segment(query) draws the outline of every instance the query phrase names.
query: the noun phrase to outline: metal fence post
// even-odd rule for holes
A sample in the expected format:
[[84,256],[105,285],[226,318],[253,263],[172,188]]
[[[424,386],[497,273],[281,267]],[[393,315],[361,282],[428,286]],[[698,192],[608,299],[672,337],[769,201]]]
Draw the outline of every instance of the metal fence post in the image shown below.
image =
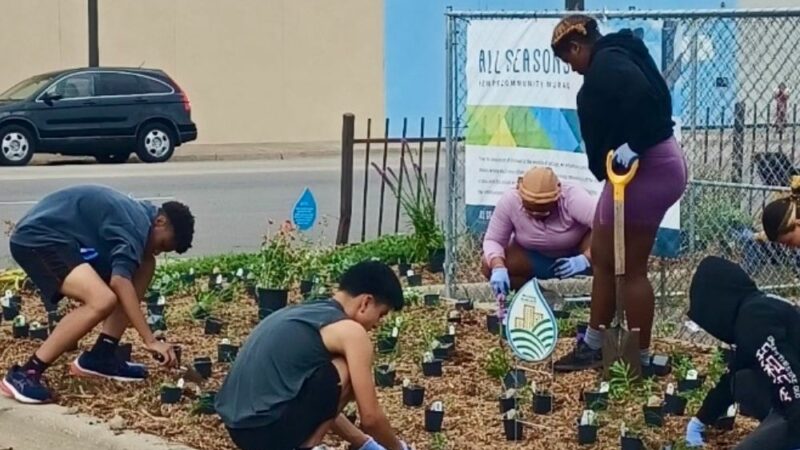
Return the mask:
[[455,42],[452,35],[453,34],[455,18],[449,15],[453,8],[448,7],[446,17],[446,78],[445,82],[446,92],[445,127],[446,134],[447,174],[447,180],[448,188],[446,192],[447,212],[445,226],[445,262],[444,266],[445,284],[445,294],[449,297],[453,296],[454,277],[455,273],[454,260],[455,255],[454,242],[455,220],[454,216],[457,212],[454,204],[456,200],[453,190],[457,180],[455,143],[453,139],[454,89],[454,77],[453,60],[455,56],[454,48]]
[[733,144],[732,149],[732,168],[731,181],[735,183],[741,183],[743,174],[742,171],[743,166],[745,130],[744,125],[746,112],[744,102],[738,102],[735,104],[734,117]]
[[354,157],[354,128],[355,116],[351,113],[346,113],[343,117],[341,152],[340,198],[340,214],[336,241],[336,245],[348,244],[352,212],[353,171]]

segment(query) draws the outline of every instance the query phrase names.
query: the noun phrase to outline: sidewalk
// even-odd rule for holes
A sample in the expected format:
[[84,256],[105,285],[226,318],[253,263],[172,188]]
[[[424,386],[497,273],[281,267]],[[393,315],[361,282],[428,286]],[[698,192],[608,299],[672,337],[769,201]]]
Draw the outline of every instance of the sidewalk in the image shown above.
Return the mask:
[[22,405],[4,397],[0,397],[0,450],[153,450],[194,450],[190,447],[174,444],[169,444],[157,437],[135,433],[128,431],[118,435],[105,424],[96,419],[85,415],[71,414],[66,408],[55,405]]

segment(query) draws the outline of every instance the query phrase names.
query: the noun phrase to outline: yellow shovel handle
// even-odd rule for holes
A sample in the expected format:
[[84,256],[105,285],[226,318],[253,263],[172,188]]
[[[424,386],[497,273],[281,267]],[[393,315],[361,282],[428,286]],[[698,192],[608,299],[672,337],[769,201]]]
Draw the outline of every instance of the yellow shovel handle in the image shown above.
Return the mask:
[[606,163],[607,178],[613,187],[613,197],[615,201],[623,201],[624,197],[624,192],[626,185],[630,183],[634,177],[638,169],[639,164],[638,160],[634,161],[631,167],[626,173],[621,175],[614,172],[613,169],[613,151],[611,151],[607,154]]

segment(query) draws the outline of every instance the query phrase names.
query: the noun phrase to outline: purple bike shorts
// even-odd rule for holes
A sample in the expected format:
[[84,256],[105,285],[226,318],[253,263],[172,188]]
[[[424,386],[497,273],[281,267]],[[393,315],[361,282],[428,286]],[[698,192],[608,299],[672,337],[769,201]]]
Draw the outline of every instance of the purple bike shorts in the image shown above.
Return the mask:
[[[625,187],[625,225],[657,226],[661,223],[668,209],[680,199],[686,189],[688,180],[688,171],[686,159],[682,149],[675,138],[672,137],[648,149],[639,160],[638,170],[632,181]],[[595,223],[606,226],[613,226],[614,215],[613,188],[610,182],[606,182],[599,199],[595,214]]]

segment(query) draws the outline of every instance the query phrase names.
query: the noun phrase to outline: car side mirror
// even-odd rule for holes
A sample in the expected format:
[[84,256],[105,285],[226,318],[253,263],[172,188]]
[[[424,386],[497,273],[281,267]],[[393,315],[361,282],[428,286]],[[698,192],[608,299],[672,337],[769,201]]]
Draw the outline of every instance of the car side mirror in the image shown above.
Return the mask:
[[44,93],[42,97],[42,99],[46,104],[51,105],[52,105],[54,101],[62,100],[63,96],[64,95],[52,93]]

